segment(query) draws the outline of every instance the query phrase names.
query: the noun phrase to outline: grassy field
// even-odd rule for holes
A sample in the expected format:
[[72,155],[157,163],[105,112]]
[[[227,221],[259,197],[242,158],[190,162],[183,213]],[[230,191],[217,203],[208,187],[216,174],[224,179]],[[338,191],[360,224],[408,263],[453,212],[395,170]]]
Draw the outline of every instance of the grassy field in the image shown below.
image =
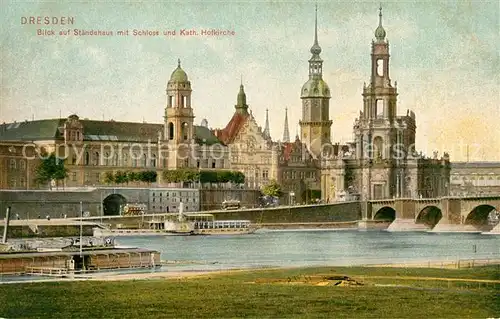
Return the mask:
[[[229,318],[242,317],[265,318],[483,318],[500,317],[500,268],[495,266],[456,270],[384,268],[317,268],[266,270],[225,274],[211,274],[200,278],[182,279],[131,281],[92,281],[36,283],[0,285],[0,317],[9,318],[207,318]],[[358,286],[334,286],[341,281],[320,279],[345,275],[363,284]]]

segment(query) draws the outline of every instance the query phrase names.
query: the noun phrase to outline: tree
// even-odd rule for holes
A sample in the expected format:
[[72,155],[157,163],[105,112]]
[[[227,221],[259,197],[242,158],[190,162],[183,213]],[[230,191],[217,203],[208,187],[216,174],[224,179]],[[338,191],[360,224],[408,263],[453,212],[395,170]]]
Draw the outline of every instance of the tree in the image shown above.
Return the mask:
[[117,182],[115,178],[115,174],[114,176],[113,172],[106,172],[104,178],[104,183],[109,184],[113,184],[111,183]]
[[[41,184],[45,184],[50,183],[54,179],[56,182],[56,187],[58,187],[59,181],[64,180],[68,175],[68,169],[64,165],[64,160],[57,157],[54,152],[49,155],[42,153],[43,158],[36,170],[36,178],[37,182]],[[49,189],[52,186],[49,184]]]
[[281,197],[282,193],[281,187],[277,182],[276,180],[270,180],[267,184],[262,187],[262,190],[261,190],[264,195],[272,197]]

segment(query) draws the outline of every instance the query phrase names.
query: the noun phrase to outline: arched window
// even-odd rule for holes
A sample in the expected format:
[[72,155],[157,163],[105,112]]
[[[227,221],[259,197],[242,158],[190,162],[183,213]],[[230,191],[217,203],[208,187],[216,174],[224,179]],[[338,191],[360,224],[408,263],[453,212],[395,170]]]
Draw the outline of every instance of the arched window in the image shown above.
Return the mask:
[[156,154],[152,154],[151,163],[151,167],[156,167],[157,165],[156,158]]
[[92,165],[98,166],[96,165],[100,165],[100,159],[99,152],[95,152],[94,157],[94,164]]
[[376,107],[375,114],[377,118],[383,118],[384,112],[384,105],[383,100],[379,99],[377,99],[376,102]]
[[168,138],[169,140],[173,140],[174,138],[174,125],[171,121],[168,125]]
[[146,154],[143,154],[142,159],[142,165],[143,167],[147,167],[147,158]]
[[376,159],[380,159],[384,158],[383,139],[379,136],[378,136],[374,138],[373,143],[373,150],[374,158]]
[[183,137],[184,140],[187,140],[188,138],[188,134],[189,128],[187,123],[185,122],[183,123],[182,124],[181,129],[181,133]]
[[109,153],[107,152],[105,152],[104,157],[104,164],[105,166],[109,166]]
[[378,59],[377,62],[377,75],[379,76],[383,76],[384,74],[384,60],[382,59]]
[[26,168],[26,162],[24,160],[20,160],[19,163],[20,170],[25,170]]
[[135,153],[131,155],[132,159],[132,167],[137,167],[138,163],[138,155]]
[[14,159],[10,159],[10,169],[16,169],[16,160]]
[[84,163],[84,165],[89,165],[90,163],[90,156],[89,152],[85,152]]

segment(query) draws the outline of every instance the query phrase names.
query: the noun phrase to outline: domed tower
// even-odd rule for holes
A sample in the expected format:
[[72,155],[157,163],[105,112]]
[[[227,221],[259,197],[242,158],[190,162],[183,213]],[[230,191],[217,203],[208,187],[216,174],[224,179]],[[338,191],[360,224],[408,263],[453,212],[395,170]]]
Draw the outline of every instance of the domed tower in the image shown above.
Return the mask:
[[362,133],[364,141],[373,145],[374,154],[362,154],[363,157],[370,157],[384,159],[391,157],[391,153],[392,145],[396,143],[397,137],[394,128],[397,115],[397,88],[391,84],[389,62],[389,43],[386,38],[386,32],[382,25],[382,7],[379,8],[379,24],[375,31],[375,39],[372,43],[371,60],[371,76],[369,85],[363,88],[363,117],[361,120],[366,123],[370,123]]
[[332,122],[329,118],[329,100],[331,96],[329,87],[322,78],[322,66],[323,60],[320,58],[321,48],[318,43],[317,30],[317,8],[316,6],[315,28],[314,43],[310,51],[313,54],[309,61],[309,80],[303,86],[301,91],[302,107],[302,118],[299,122],[301,130],[301,138],[314,156],[319,157],[321,152],[322,145],[330,143],[331,137],[331,128]]
[[172,73],[166,89],[167,97],[167,104],[165,109],[164,136],[168,142],[169,150],[176,150],[181,153],[170,156],[170,151],[169,152],[169,167],[182,167],[189,166],[189,157],[186,150],[192,142],[194,137],[194,114],[191,105],[191,84],[186,73],[181,67],[181,63],[179,58],[177,67]]

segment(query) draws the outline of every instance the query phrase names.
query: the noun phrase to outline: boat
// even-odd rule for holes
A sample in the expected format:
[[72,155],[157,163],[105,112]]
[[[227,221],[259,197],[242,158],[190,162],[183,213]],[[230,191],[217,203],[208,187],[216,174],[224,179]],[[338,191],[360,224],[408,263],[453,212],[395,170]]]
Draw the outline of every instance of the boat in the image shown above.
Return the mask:
[[201,235],[226,235],[249,234],[253,233],[258,229],[248,220],[215,220],[215,215],[203,213],[184,213],[183,208],[183,203],[179,204],[179,213],[175,216],[162,216],[159,218],[155,218],[147,222],[149,228],[139,229],[112,229],[94,228],[94,236],[159,236],[174,235],[178,236]]

